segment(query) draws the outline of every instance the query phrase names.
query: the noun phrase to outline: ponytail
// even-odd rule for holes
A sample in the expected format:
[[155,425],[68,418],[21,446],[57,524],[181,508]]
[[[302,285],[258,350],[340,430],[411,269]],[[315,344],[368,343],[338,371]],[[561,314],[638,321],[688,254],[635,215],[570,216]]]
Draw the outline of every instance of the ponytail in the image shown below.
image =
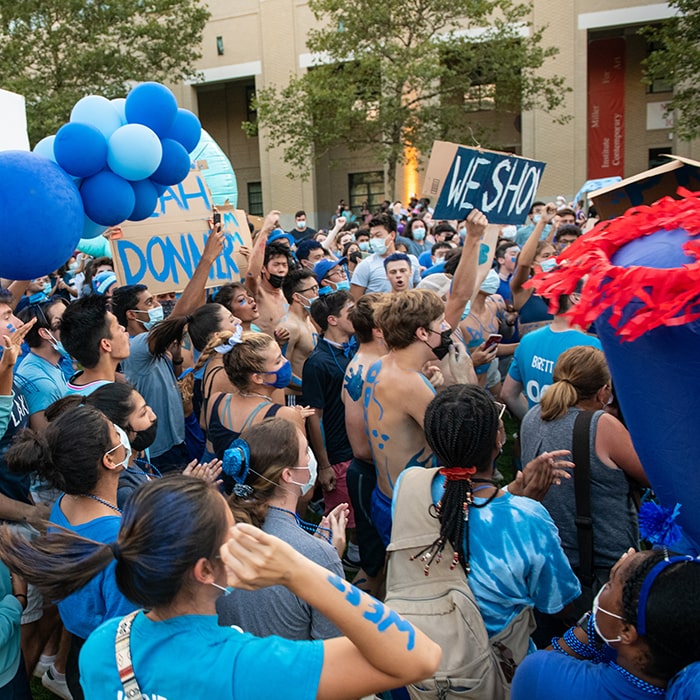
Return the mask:
[[149,351],[154,357],[159,358],[163,357],[168,347],[174,342],[182,343],[185,328],[192,318],[190,315],[184,316],[171,316],[162,321],[149,331],[148,340]]
[[555,382],[542,395],[540,401],[541,419],[547,421],[551,421],[556,420],[565,416],[569,408],[576,405],[579,399],[579,396],[575,386],[567,379],[563,379]]

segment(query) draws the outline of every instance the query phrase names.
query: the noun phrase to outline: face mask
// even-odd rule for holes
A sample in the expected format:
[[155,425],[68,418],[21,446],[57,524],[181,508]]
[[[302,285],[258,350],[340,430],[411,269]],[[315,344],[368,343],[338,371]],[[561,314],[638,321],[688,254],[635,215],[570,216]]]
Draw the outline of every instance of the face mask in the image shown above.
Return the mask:
[[268,279],[270,284],[273,288],[278,289],[282,287],[285,277],[285,276],[270,274]]
[[142,325],[144,326],[147,331],[151,330],[155,325],[163,320],[164,314],[162,306],[158,306],[152,308],[148,310],[142,310],[136,309],[137,312],[142,313],[147,313],[149,317],[149,321],[141,321]]
[[279,369],[274,372],[267,372],[268,375],[275,375],[275,382],[265,382],[266,386],[271,386],[279,389],[287,387],[291,381],[292,377],[292,370],[291,363],[286,358],[284,364]]
[[537,224],[541,219],[541,214],[533,214],[532,219],[535,224]]
[[121,446],[125,449],[125,456],[122,462],[114,464],[116,466],[120,466],[124,469],[126,469],[130,460],[132,452],[128,437],[123,429],[115,424],[114,427],[120,439],[120,444],[108,450],[105,454],[109,454],[117,449]]
[[335,291],[349,291],[350,289],[350,282],[346,279],[347,280],[342,280],[336,283],[335,284]]
[[453,343],[451,337],[452,331],[448,329],[440,332],[428,329],[432,333],[440,334],[441,338],[440,343],[435,347],[429,346],[438,360],[441,360],[448,354],[449,350]]
[[58,353],[63,357],[68,358],[70,357],[68,353],[63,346],[61,341],[56,340],[56,339],[53,335],[49,333],[49,341],[51,345],[53,350]]
[[543,272],[549,272],[553,270],[557,267],[557,263],[555,257],[551,257],[544,260],[540,263],[540,267]]
[[301,294],[298,294],[299,301],[305,310],[309,312],[311,305],[320,297],[316,296],[309,299],[305,297]]
[[425,237],[425,229],[418,228],[413,230],[413,236],[414,240],[420,241],[424,239]]
[[231,594],[235,589],[234,588],[230,586],[224,587],[216,583],[212,582],[211,581],[211,585],[220,590],[224,593],[225,597]]
[[80,267],[80,262],[74,262],[69,265],[69,271],[73,273],[77,272],[77,271]]
[[46,282],[48,283],[45,283],[43,288],[43,292],[46,296],[50,295],[51,292],[53,288],[50,282]]
[[36,292],[30,295],[28,299],[29,304],[35,304],[44,301],[47,297],[46,293],[42,290],[43,291]]
[[360,262],[362,260],[362,256],[361,252],[357,251],[350,254],[349,259],[351,262],[356,264]]
[[387,245],[385,240],[381,238],[375,238],[370,240],[371,248],[372,252],[379,255],[383,255],[387,250]]
[[151,446],[155,440],[157,431],[157,418],[148,428],[138,431],[134,431],[135,435],[130,442],[131,447],[137,452],[141,452]]
[[435,263],[436,265],[441,263],[444,262],[445,257],[442,255],[435,257]]
[[299,229],[304,229],[306,226],[306,221],[304,220],[302,221],[296,221],[296,227]]
[[621,636],[611,639],[606,638],[601,632],[597,622],[598,611],[620,620],[624,620],[623,617],[608,611],[600,607],[599,603],[599,599],[607,583],[600,590],[593,600],[592,607],[593,622],[595,630],[599,637],[608,645],[621,641]]
[[358,242],[358,245],[361,251],[365,252],[369,252],[370,248],[370,244],[368,240],[363,240]]
[[[298,485],[301,487],[302,496],[307,494],[313,487],[316,481],[317,475],[317,461],[309,446],[307,449],[307,454],[309,457],[308,471],[309,469],[309,479],[304,484],[296,481],[291,481],[291,483]],[[307,467],[298,467],[295,469],[304,469]]]
[[[459,238],[461,239],[465,239],[466,237],[466,228],[460,228],[458,232]],[[449,239],[446,234],[445,240],[447,241],[451,240],[451,236]]]
[[497,273],[493,270],[489,270],[489,271],[485,279],[480,288],[480,291],[488,295],[496,294],[500,285],[500,279]]
[[172,312],[175,306],[176,302],[175,300],[167,300],[160,303],[163,311],[164,318],[167,318]]

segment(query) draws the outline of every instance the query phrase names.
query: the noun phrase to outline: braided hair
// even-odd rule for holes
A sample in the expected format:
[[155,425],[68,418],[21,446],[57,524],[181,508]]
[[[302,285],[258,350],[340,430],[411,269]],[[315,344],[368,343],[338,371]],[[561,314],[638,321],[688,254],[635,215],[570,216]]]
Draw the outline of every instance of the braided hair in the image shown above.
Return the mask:
[[[669,680],[683,668],[689,664],[700,660],[700,565],[695,561],[688,560],[673,564],[659,574],[651,587],[646,603],[646,632],[645,637],[649,650],[644,671],[653,677]],[[638,608],[640,593],[644,582],[652,568],[670,554],[665,550],[654,550],[647,553],[629,574],[624,584],[622,594],[622,613],[625,621],[636,627],[638,622]]]
[[495,403],[483,388],[473,385],[454,385],[441,392],[430,403],[425,413],[424,428],[428,444],[442,467],[440,471],[446,478],[444,495],[435,507],[431,504],[430,513],[440,521],[440,536],[427,548],[412,557],[414,559],[422,556],[426,562],[426,575],[432,560],[440,560],[447,540],[452,545],[454,553],[451,569],[459,563],[467,576],[470,572],[469,559],[469,507],[481,508],[489,504],[498,493],[498,489],[482,504],[478,505],[473,502],[473,480],[493,483],[490,479],[475,477],[479,473],[490,473],[492,466],[492,457],[499,427],[499,418]]

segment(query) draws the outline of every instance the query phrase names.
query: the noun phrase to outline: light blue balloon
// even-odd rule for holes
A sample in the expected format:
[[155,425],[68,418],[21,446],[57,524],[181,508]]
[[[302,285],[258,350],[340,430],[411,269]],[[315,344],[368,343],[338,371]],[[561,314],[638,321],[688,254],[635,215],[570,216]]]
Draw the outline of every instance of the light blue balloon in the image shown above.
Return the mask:
[[127,124],[116,130],[109,139],[107,161],[108,165],[113,172],[130,181],[136,181],[148,178],[154,173],[159,166],[163,153],[161,141],[151,129],[141,124]]
[[[89,255],[92,257],[112,257],[109,241],[104,236],[98,236],[91,238],[83,238],[79,240],[76,246],[76,249]],[[95,226],[98,226],[94,222],[90,222]],[[86,218],[86,222],[91,220]],[[102,230],[106,230],[104,226]]]
[[74,106],[71,112],[70,122],[87,124],[96,128],[104,135],[105,139],[109,139],[112,134],[122,125],[121,119],[115,107],[107,98],[96,95],[89,95],[79,100]]
[[212,200],[217,206],[222,206],[228,203],[235,208],[237,206],[238,192],[236,177],[232,164],[224,152],[206,131],[202,130],[199,143],[190,155],[192,161],[206,160],[208,165],[207,169],[201,171],[212,195]]
[[33,148],[33,152],[54,162],[56,161],[53,148],[55,137],[55,135],[50,135],[40,140]]
[[126,98],[115,98],[110,101],[120,118],[122,126],[127,123],[125,111]]

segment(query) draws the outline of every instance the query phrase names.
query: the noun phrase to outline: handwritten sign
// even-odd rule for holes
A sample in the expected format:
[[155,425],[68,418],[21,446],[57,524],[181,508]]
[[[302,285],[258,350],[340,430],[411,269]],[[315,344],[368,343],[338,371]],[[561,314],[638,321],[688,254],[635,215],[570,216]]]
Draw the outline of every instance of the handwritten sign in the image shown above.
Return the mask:
[[[112,235],[110,242],[117,278],[119,285],[145,284],[153,294],[184,290],[201,258],[209,233],[209,219],[212,214],[212,199],[203,177],[199,170],[193,170],[183,182],[167,189],[160,198],[154,214],[142,222],[125,222],[118,233]],[[239,253],[241,246],[251,246],[251,239],[245,212],[228,207],[219,207],[226,236],[223,252],[211,267],[207,287],[213,287],[243,279],[247,269],[247,259]]]
[[490,224],[523,224],[535,197],[546,163],[499,152],[471,148],[440,141],[434,143],[422,193],[435,202],[434,218],[463,220],[474,209],[479,209],[488,217]]

